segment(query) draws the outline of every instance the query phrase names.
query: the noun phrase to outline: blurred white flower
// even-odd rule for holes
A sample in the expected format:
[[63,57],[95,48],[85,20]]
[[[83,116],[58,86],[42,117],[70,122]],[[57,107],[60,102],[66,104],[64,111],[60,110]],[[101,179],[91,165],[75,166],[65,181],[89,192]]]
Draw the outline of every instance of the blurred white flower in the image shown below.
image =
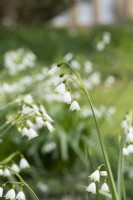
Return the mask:
[[7,177],[11,176],[11,172],[10,171],[8,168],[5,168],[4,171],[3,176]]
[[107,171],[100,171],[100,175],[106,177],[107,175]]
[[0,187],[0,197],[4,196],[3,195],[3,189],[4,188]]
[[26,97],[25,95],[23,99],[24,103],[28,104],[32,104],[33,103],[33,99],[31,95],[26,95]]
[[68,62],[70,62],[71,61],[73,57],[73,53],[70,52],[68,53],[64,56],[64,60]]
[[89,81],[93,86],[98,85],[100,84],[101,80],[100,76],[101,76],[99,72],[94,72],[94,74],[93,72],[89,78]]
[[55,73],[57,73],[59,69],[59,67],[55,66],[54,66],[48,71],[48,75],[51,76],[55,75]]
[[52,126],[50,122],[46,121],[45,123],[47,128],[50,132],[53,132],[55,130],[53,126]]
[[22,130],[22,136],[28,136],[29,132],[29,131],[25,126]]
[[71,103],[70,107],[70,111],[74,111],[75,110],[79,111],[80,109],[80,107],[77,101],[75,100]]
[[43,119],[40,117],[36,117],[36,123],[38,127],[38,128],[42,128],[44,124],[44,123]]
[[101,52],[102,51],[103,51],[105,47],[105,43],[103,41],[99,41],[96,46],[97,51]]
[[105,32],[103,35],[103,41],[105,44],[109,44],[111,40],[111,34],[109,32]]
[[10,189],[6,194],[5,197],[6,199],[15,200],[16,196],[15,191],[14,189]]
[[13,171],[15,171],[17,173],[21,172],[20,171],[20,169],[17,164],[13,164],[11,167]]
[[70,104],[71,102],[71,96],[70,92],[66,91],[68,92],[65,92],[61,98],[62,101],[67,103]]
[[93,65],[91,61],[85,61],[84,65],[85,69],[86,74],[87,73],[91,73],[93,69]]
[[19,200],[26,200],[25,195],[23,191],[21,191],[17,194],[16,199]]
[[96,185],[93,181],[86,189],[87,192],[90,192],[96,194]]
[[110,75],[111,76],[108,76],[104,83],[106,87],[109,87],[113,85],[111,84],[114,84],[116,80],[115,77]]
[[42,150],[43,152],[48,153],[52,151],[56,148],[56,143],[55,142],[51,142],[46,144],[45,145]]
[[127,150],[128,154],[133,153],[133,145],[131,144],[127,146]]
[[123,156],[128,156],[128,152],[127,148],[123,148]]
[[94,172],[89,176],[90,180],[92,180],[96,182],[96,181],[99,182],[100,180],[100,174],[99,170],[97,170]]
[[26,123],[29,128],[34,128],[34,124],[28,119],[27,121],[26,119]]
[[101,186],[101,191],[106,192],[110,192],[109,189],[108,185],[106,184],[108,183],[103,183],[102,188]]
[[71,64],[74,69],[79,70],[80,70],[81,66],[79,62],[75,60],[72,60],[70,64]]
[[29,139],[30,140],[38,136],[37,132],[33,129],[31,127],[28,132],[28,135],[27,135]]
[[59,84],[55,89],[56,93],[57,91],[58,93],[63,95],[65,93],[66,89],[65,88],[65,84],[63,83]]
[[47,192],[48,188],[49,187],[45,184],[41,182],[38,182],[37,186],[40,191],[43,192]]
[[107,110],[107,114],[111,115],[115,114],[116,110],[116,108],[115,107],[111,107]]
[[50,79],[49,80],[54,87],[55,87],[61,83],[62,82],[63,82],[61,77],[57,76],[54,76]]
[[30,166],[28,162],[25,158],[21,158],[19,165],[20,169],[23,169],[31,167]]
[[127,120],[125,118],[121,123],[121,127],[126,130],[128,130],[129,125],[128,124]]
[[23,106],[22,111],[23,116],[24,115],[33,114],[33,109],[27,106]]
[[24,70],[28,68],[31,68],[35,66],[36,57],[35,54],[34,54],[30,51],[25,51],[24,49],[20,48],[15,51],[9,51],[4,54],[4,64],[7,69],[9,74],[11,75],[15,75],[19,72]]
[[132,144],[133,140],[133,132],[129,131],[131,132],[128,132],[126,136],[126,140],[127,142],[131,142]]

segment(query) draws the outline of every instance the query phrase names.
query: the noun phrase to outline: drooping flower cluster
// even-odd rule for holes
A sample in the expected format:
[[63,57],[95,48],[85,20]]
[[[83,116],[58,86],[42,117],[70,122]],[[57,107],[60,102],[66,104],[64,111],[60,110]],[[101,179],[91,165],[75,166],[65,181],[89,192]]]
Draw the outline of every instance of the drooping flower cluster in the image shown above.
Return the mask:
[[[22,98],[22,100],[18,100],[18,102],[22,103],[22,109],[20,113],[19,111],[17,116],[15,113],[15,118],[14,116],[12,117],[9,116],[8,122],[18,126],[18,130],[21,132],[22,136],[24,136],[28,137],[29,140],[34,138],[38,136],[38,130],[44,126],[45,127],[51,132],[55,131],[54,130],[54,128],[52,125],[53,120],[52,119],[48,114],[46,111],[46,110],[43,105],[38,106],[38,105],[35,104],[31,95],[27,95]],[[14,118],[17,119],[18,120],[14,120]]]
[[14,199],[19,200],[26,200],[25,195],[21,187],[20,191],[16,194],[16,193],[14,189],[15,188],[10,189],[4,196],[3,192],[4,194],[4,190],[3,187],[0,187],[0,197],[5,197],[7,199],[12,200],[16,200]]
[[31,167],[30,166],[27,160],[23,157],[23,159],[22,157],[20,161],[18,166],[16,163],[12,164],[10,168],[12,169],[6,168],[6,167],[2,169],[1,167],[0,172],[0,176],[6,177],[10,177],[13,173],[13,171],[17,173],[21,173],[19,172],[24,169]]
[[34,67],[36,59],[36,58],[35,54],[30,51],[26,51],[22,48],[19,48],[19,49],[12,51],[6,52],[4,56],[4,64],[7,69],[9,74],[12,75],[14,75],[21,71],[25,70],[26,68],[30,68]]
[[105,192],[109,192],[109,188],[107,182],[106,184],[107,172],[105,171],[99,171],[100,166],[98,169],[89,176],[89,178],[92,182],[87,186],[86,191],[88,192],[92,192],[90,193],[96,194],[97,192],[97,187],[96,182],[100,182],[100,180],[102,176],[104,180],[101,187],[101,191]]
[[122,121],[121,126],[122,127],[124,131],[125,141],[125,147],[123,149],[123,154],[124,156],[128,156],[128,155],[133,153],[133,132],[132,117],[132,113],[128,113],[127,115],[126,113],[125,119]]
[[66,85],[68,76],[65,74],[62,75],[60,71],[60,67],[56,66],[54,66],[48,71],[48,75],[50,78],[50,80],[52,84],[55,88],[55,91],[58,93],[60,101],[64,102],[68,104],[70,104],[70,111],[74,111],[75,110],[79,111],[80,109],[80,107],[78,103],[75,99],[72,99],[72,96],[69,90],[66,89]]

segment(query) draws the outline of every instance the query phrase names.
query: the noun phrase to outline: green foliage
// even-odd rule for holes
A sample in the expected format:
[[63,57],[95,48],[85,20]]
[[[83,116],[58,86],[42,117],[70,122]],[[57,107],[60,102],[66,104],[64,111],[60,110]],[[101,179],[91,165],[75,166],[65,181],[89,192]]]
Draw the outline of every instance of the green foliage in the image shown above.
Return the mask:
[[[116,107],[116,115],[108,117],[105,112],[98,120],[103,137],[109,153],[109,158],[115,177],[117,176],[116,167],[118,156],[118,138],[121,133],[120,124],[126,112],[132,108],[132,98],[131,96],[133,83],[132,80],[132,55],[133,45],[131,42],[133,28],[126,25],[123,27],[100,27],[90,30],[78,30],[54,29],[50,27],[30,27],[30,29],[26,27],[22,27],[11,29],[1,28],[0,37],[1,44],[0,49],[0,56],[1,82],[7,81],[10,84],[27,75],[33,76],[41,72],[42,66],[49,66],[53,63],[57,63],[63,58],[66,53],[71,52],[74,54],[76,60],[80,62],[82,66],[80,72],[84,78],[86,75],[83,69],[84,61],[91,60],[94,64],[94,71],[100,71],[102,78],[102,83],[89,92],[95,107],[99,108],[102,104],[108,107],[112,106]],[[43,91],[45,94],[45,85],[41,86],[41,82],[36,82],[30,87],[26,87],[23,94],[31,93],[36,101],[45,105],[55,122],[55,133],[49,134],[47,130],[41,130],[38,138],[29,141],[25,138],[21,138],[16,127],[12,127],[4,137],[4,142],[0,144],[1,150],[1,159],[18,149],[29,158],[29,162],[34,165],[33,169],[27,173],[30,178],[26,179],[30,182],[36,180],[48,183],[52,189],[52,194],[59,194],[73,192],[72,187],[74,184],[74,191],[82,192],[83,190],[79,182],[83,185],[87,185],[86,178],[87,177],[86,170],[87,166],[85,150],[86,147],[92,162],[94,166],[88,165],[88,175],[91,171],[91,168],[96,168],[99,164],[103,162],[97,136],[92,117],[87,118],[83,118],[81,113],[70,113],[68,106],[61,103],[54,102],[50,103],[43,100]],[[13,77],[9,76],[4,68],[3,59],[3,54],[12,49],[16,50],[19,46],[34,52],[38,60],[35,68],[23,72]],[[107,45],[106,49],[102,52],[96,52],[96,43],[101,39],[103,32],[108,30],[111,34],[111,43]],[[17,105],[9,107],[0,112],[1,126],[6,120],[7,115],[13,113],[18,109]],[[107,89],[104,85],[104,82],[108,75],[114,75],[117,81]],[[4,96],[0,103],[3,106],[2,100],[5,100],[4,105],[18,97],[19,93]],[[45,149],[48,143],[55,142],[56,146],[55,150],[48,152]],[[85,97],[80,94],[80,104],[82,108],[86,108],[87,104]],[[71,182],[70,186],[64,183],[65,188],[61,188],[60,181],[64,181]],[[130,197],[132,192],[129,189]],[[40,172],[36,175],[36,170]],[[74,176],[77,176],[75,181]]]

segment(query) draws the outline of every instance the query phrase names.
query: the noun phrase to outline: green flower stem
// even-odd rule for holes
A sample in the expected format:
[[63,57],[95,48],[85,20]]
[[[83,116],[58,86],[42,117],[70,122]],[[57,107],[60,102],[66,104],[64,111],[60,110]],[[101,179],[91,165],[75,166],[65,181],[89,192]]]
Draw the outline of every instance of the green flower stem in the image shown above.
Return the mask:
[[4,165],[10,162],[15,156],[20,155],[21,157],[22,154],[18,151],[14,153],[13,153],[6,158],[0,162],[0,165]]
[[77,85],[82,90],[86,96],[88,100],[89,104],[90,105],[94,120],[98,136],[102,152],[105,164],[108,174],[110,182],[112,195],[113,199],[114,200],[119,200],[118,198],[118,194],[116,188],[116,187],[113,176],[111,168],[108,157],[105,146],[103,140],[100,130],[95,114],[92,102],[88,92],[85,85],[84,84],[80,75],[80,74],[67,62],[64,61],[59,64],[60,66],[64,64],[66,64],[69,68],[70,66],[70,68],[76,76],[79,82]]
[[113,199],[114,200],[118,200],[118,196],[114,180],[112,172],[109,161],[105,147],[102,136],[100,130],[95,114],[93,107],[93,105],[91,101],[90,97],[87,90],[85,86],[83,85],[85,95],[87,96],[88,101],[91,108],[94,119],[94,120],[96,127],[97,132],[100,144],[103,156],[107,170],[110,182],[111,188]]

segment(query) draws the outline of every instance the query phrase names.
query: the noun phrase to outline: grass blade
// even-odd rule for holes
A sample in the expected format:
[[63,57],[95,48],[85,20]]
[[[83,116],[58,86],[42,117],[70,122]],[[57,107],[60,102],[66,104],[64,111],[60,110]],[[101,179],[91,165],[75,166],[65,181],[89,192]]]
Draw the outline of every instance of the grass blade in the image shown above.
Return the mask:
[[118,167],[117,182],[118,196],[119,200],[122,200],[122,187],[123,183],[122,185],[123,179],[123,140],[122,137],[120,141],[119,154]]

